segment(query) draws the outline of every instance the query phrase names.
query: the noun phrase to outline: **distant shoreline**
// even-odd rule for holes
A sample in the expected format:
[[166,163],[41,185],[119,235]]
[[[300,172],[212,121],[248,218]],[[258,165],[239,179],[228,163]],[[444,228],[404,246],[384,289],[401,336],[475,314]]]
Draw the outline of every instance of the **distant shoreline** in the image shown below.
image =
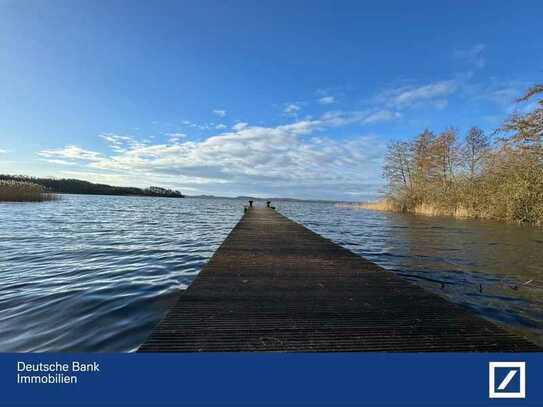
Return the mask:
[[121,196],[146,196],[176,198],[183,198],[186,196],[176,190],[153,186],[144,189],[135,187],[127,187],[113,186],[105,184],[99,184],[76,179],[39,178],[20,175],[0,175],[0,181],[28,183],[39,185],[45,189],[45,192],[61,194],[96,195]]
[[285,198],[277,197],[266,197],[240,196],[232,197],[202,194],[200,195],[186,195],[176,190],[152,186],[145,189],[137,187],[125,187],[94,183],[87,181],[76,179],[41,178],[22,175],[12,175],[0,174],[0,181],[11,181],[32,183],[40,185],[48,192],[60,194],[81,195],[127,196],[156,197],[181,198],[222,199],[236,200],[273,201],[302,202],[329,203],[331,204],[348,203],[343,201],[320,199]]

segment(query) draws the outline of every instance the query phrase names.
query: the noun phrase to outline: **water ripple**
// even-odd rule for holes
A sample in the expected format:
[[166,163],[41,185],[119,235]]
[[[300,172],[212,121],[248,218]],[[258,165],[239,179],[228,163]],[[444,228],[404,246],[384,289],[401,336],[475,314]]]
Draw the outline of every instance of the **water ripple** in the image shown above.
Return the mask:
[[2,284],[0,295],[0,351],[129,351],[137,348],[176,298],[180,290],[187,288],[200,270],[239,219],[242,212],[240,202],[228,200],[177,199],[64,195],[60,201],[37,204],[0,204],[0,222],[2,229],[0,240],[0,280]]

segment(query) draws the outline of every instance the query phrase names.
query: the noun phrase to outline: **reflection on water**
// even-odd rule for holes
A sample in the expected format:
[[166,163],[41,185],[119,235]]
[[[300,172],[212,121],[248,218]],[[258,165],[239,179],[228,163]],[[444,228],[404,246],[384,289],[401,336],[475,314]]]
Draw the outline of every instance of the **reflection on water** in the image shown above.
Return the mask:
[[281,205],[281,210],[284,214],[353,251],[402,276],[407,279],[455,302],[467,306],[480,315],[516,331],[543,345],[543,229],[531,227],[479,221],[417,216],[334,207],[330,204],[306,203],[290,203]]
[[[0,351],[126,351],[136,349],[182,289],[186,288],[241,216],[243,202],[235,200],[207,199],[179,199],[64,195],[60,202],[0,204]],[[464,304],[485,317],[517,330],[540,343],[543,323],[543,229],[470,221],[406,216],[343,208],[321,203],[275,202],[278,210],[319,233],[422,286],[459,303]]]

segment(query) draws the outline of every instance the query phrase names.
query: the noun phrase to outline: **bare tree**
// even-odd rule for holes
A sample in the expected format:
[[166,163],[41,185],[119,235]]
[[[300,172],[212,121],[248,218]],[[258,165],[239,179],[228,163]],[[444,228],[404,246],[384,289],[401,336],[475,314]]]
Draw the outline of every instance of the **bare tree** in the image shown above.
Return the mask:
[[445,189],[449,188],[454,179],[456,166],[458,161],[457,130],[450,128],[439,134],[439,136],[432,142],[432,154],[433,160],[434,176]]
[[463,160],[468,173],[469,179],[472,180],[481,173],[484,161],[487,156],[490,149],[490,142],[483,130],[477,127],[471,127],[466,136],[462,151]]
[[[506,135],[496,143],[492,143],[480,128],[474,127],[469,130],[461,146],[458,142],[457,131],[451,127],[437,135],[426,129],[411,141],[390,143],[385,162],[384,172],[388,182],[388,197],[392,198],[395,208],[404,211],[433,214],[451,214],[455,216],[471,216],[513,222],[538,224],[543,225],[543,99],[539,99],[531,112],[513,115],[499,130]],[[526,95],[518,100],[525,101],[543,93],[543,85],[538,85],[529,89]],[[461,171],[468,176],[458,176]]]
[[[528,153],[536,155],[538,159],[543,159],[543,99],[539,99],[536,109],[526,114],[514,114],[504,125],[500,130],[507,132],[512,132],[513,134],[509,141],[518,147],[523,149]],[[524,96],[518,99],[518,101],[526,101],[539,94],[543,94],[543,83],[530,88]]]
[[411,166],[410,149],[409,144],[405,142],[394,142],[389,144],[385,159],[384,174],[391,188],[395,190],[400,189],[411,190],[412,188]]
[[417,189],[424,186],[430,180],[433,165],[432,146],[435,136],[432,132],[426,129],[420,134],[419,134],[411,145],[411,154],[413,158],[413,182],[416,186]]

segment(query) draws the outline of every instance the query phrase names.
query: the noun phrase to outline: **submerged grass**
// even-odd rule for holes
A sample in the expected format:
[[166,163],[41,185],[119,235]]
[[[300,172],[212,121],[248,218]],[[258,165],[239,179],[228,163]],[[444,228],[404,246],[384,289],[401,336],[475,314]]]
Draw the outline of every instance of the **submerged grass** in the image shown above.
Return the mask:
[[6,181],[0,180],[0,202],[40,202],[58,199],[56,194],[48,192],[40,185],[34,183],[17,181]]

